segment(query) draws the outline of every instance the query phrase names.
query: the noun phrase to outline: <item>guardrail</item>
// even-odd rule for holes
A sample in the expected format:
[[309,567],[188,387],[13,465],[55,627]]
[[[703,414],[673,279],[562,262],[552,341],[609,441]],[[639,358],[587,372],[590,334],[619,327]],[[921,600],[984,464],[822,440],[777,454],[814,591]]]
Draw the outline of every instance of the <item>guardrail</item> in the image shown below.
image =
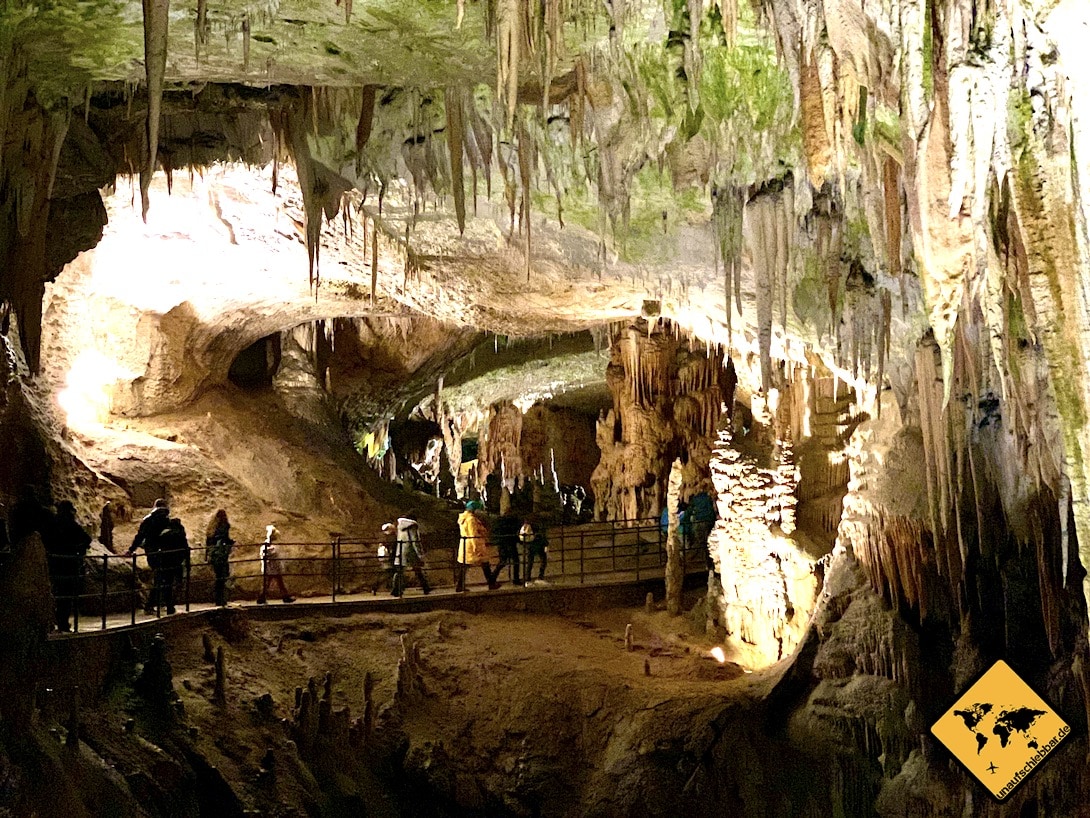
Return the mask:
[[[87,630],[89,621],[104,630],[122,614],[134,625],[142,615],[158,617],[215,601],[216,572],[208,556],[212,549],[201,546],[183,552],[154,555],[150,565],[146,554],[48,555],[59,627],[68,619],[73,631]],[[277,599],[296,595],[336,601],[393,590],[396,579],[402,589],[412,586],[415,571],[408,556],[401,567],[394,565],[392,539],[363,539],[340,536],[323,542],[276,542],[282,587],[275,580],[277,566],[261,557],[261,543],[234,544],[228,564],[232,601],[261,601],[271,585],[278,588]],[[666,563],[665,537],[658,520],[642,519],[554,527],[548,530],[547,583],[578,584],[610,578],[645,578],[662,571]],[[467,567],[458,563],[459,540],[423,534],[420,541],[426,558],[422,567],[431,590],[454,590]],[[518,542],[518,571],[513,563],[506,565],[506,580],[513,581],[517,575],[522,583],[537,577],[540,561],[534,565],[534,578],[528,577],[528,548]],[[706,548],[683,539],[683,554],[686,570],[704,570]],[[490,536],[493,568],[502,537]],[[387,557],[379,557],[379,546],[387,548]]]

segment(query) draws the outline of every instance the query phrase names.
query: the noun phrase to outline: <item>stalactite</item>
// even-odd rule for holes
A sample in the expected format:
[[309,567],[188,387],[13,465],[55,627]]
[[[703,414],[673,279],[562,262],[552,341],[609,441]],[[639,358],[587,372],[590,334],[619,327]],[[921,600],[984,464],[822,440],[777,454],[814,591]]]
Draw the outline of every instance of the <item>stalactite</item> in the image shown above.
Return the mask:
[[465,227],[465,194],[463,172],[463,159],[464,127],[462,112],[462,90],[448,86],[445,93],[445,102],[448,144],[451,176],[451,183],[459,232],[464,235]]
[[148,95],[148,109],[146,122],[147,154],[146,162],[140,176],[141,210],[145,223],[149,206],[149,193],[151,181],[156,168],[161,105],[166,64],[169,15],[169,0],[143,0],[144,61]]
[[[716,257],[723,265],[725,300],[724,304],[729,343],[732,338],[732,317],[734,307],[741,315],[741,280],[743,241],[742,231],[745,203],[745,191],[738,187],[713,189],[713,205],[714,229],[716,236]],[[732,306],[732,297],[737,302]]]
[[244,13],[242,19],[241,28],[243,47],[243,72],[249,72],[251,39],[251,27],[249,13]]
[[498,4],[496,8],[497,68],[497,99],[506,111],[507,128],[513,127],[517,102],[518,79],[521,51],[524,34],[521,30],[522,10],[519,0],[495,0]]
[[586,101],[586,64],[581,56],[575,62],[574,70],[576,79],[576,92],[568,101],[569,113],[570,141],[573,148],[581,144],[583,139]]
[[532,162],[531,155],[532,147],[524,124],[520,122],[518,130],[518,144],[517,151],[521,191],[521,201],[520,220],[525,233],[526,242],[525,253],[525,269],[527,283],[530,279],[532,251],[531,186],[531,168]]
[[378,218],[372,219],[373,229],[371,247],[371,290],[370,294],[372,307],[376,299],[378,272],[379,246],[379,231]]
[[[307,130],[316,130],[321,111],[336,107],[336,103],[312,88],[312,93],[290,101],[284,108],[276,112],[270,111],[269,121],[281,144],[285,145],[294,161],[303,202],[304,218],[304,230],[308,259],[308,281],[316,290],[320,282],[319,275],[321,232],[324,219],[332,219],[338,214],[343,195],[348,188],[348,183],[324,170],[312,156]],[[383,190],[380,186],[380,210]]]
[[887,289],[883,288],[880,293],[881,307],[881,324],[878,330],[878,359],[877,382],[878,396],[877,401],[877,412],[880,419],[882,403],[880,393],[883,388],[886,362],[889,354],[892,312],[892,304],[891,295]]
[[703,0],[686,0],[689,23],[689,36],[684,45],[684,66],[686,77],[690,108],[695,111],[700,106],[699,90],[701,70],[700,26],[703,19]]
[[738,7],[738,0],[716,0],[720,13],[725,42],[728,47],[733,47],[736,43],[739,16]]
[[373,126],[377,86],[372,84],[362,86],[361,93],[361,102],[355,137],[355,146],[357,153],[357,168],[360,168],[361,154],[369,141]]
[[894,159],[887,157],[883,164],[883,181],[884,203],[886,225],[886,241],[888,252],[888,263],[890,274],[895,277],[901,275],[901,242],[902,238],[900,180],[900,167]]
[[755,230],[753,254],[754,259],[758,345],[760,357],[761,391],[767,394],[771,388],[771,346],[773,289],[775,278],[775,229],[773,223],[775,218],[774,205],[768,200],[752,202],[746,210],[753,215]]
[[544,50],[542,54],[542,100],[541,104],[543,110],[550,104],[549,96],[553,77],[555,73],[558,56],[558,50],[563,31],[563,24],[561,0],[544,0],[544,15],[543,26]]
[[195,58],[198,63],[201,61],[202,48],[207,46],[210,29],[207,17],[207,0],[197,0],[197,10],[194,25],[194,42]]

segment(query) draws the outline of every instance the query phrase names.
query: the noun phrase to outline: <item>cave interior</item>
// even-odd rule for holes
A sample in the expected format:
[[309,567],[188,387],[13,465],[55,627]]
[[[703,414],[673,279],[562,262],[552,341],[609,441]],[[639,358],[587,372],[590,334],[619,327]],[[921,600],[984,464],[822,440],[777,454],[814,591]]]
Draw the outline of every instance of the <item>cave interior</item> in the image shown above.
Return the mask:
[[[0,816],[727,816],[766,817],[1090,816],[1090,651],[1087,605],[1090,552],[1090,114],[1090,6],[1081,0],[106,0],[4,0],[0,5],[0,452]],[[524,520],[549,537],[531,581],[529,537],[494,584],[461,567],[466,506],[476,499],[501,549]],[[176,601],[160,585],[162,557],[131,554],[158,499],[185,525],[191,550]],[[381,562],[405,519],[417,520],[430,584]],[[214,511],[226,510],[234,540],[228,581],[212,555]],[[1020,681],[976,695],[998,666]],[[967,743],[960,753],[937,725],[952,718]],[[60,535],[66,504],[84,535]],[[275,564],[291,588],[266,597]]]

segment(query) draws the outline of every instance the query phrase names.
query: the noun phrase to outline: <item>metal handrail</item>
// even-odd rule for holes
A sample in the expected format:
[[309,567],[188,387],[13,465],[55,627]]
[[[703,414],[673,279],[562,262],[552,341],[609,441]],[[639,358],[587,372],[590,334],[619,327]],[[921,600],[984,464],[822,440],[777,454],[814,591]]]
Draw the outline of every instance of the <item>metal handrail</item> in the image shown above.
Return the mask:
[[[146,554],[48,555],[51,577],[58,608],[70,611],[72,631],[78,632],[89,615],[98,619],[100,630],[109,628],[109,615],[127,613],[129,624],[136,625],[141,610],[160,618],[168,606],[191,611],[192,605],[212,603],[215,578],[208,546],[192,546],[179,574],[166,577],[167,568],[149,566]],[[590,580],[622,576],[645,577],[665,566],[665,535],[658,519],[645,518],[553,527],[546,531],[549,553],[546,572],[555,581],[583,584]],[[404,589],[412,566],[406,558],[400,566],[393,564],[392,539],[337,536],[322,542],[277,542],[277,556],[285,589],[314,595],[326,586],[333,604],[353,595],[376,594],[384,583],[389,590],[395,580]],[[457,559],[461,536],[451,540],[433,533],[420,535],[425,558],[423,569],[433,589],[449,589],[457,586],[459,571],[466,569]],[[247,587],[241,596],[251,600],[269,585],[268,563],[261,555],[261,543],[235,544],[227,565],[237,601],[240,587]],[[529,548],[518,542],[520,576],[529,583]],[[161,596],[168,583],[175,596],[165,605]],[[687,570],[691,554],[699,549],[684,548]],[[379,558],[378,546],[385,545],[390,556]],[[154,608],[146,607],[154,594],[157,598]]]

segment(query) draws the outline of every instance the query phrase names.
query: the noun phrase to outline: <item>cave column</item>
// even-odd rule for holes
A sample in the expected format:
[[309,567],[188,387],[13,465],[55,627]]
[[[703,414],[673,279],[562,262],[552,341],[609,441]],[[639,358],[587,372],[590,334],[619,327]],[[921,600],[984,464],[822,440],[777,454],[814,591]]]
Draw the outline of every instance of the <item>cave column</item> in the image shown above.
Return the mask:
[[667,558],[665,579],[667,612],[672,616],[680,615],[681,608],[681,593],[685,575],[678,507],[683,480],[683,473],[681,460],[674,460],[669,474],[667,495],[668,521],[668,531],[666,543]]
[[732,413],[724,412],[720,418],[710,464],[712,480],[717,495],[718,519],[708,540],[714,571],[709,580],[709,630],[718,629],[740,658],[753,665],[771,664],[789,653],[797,645],[817,597],[817,581],[814,571],[817,547],[805,535],[795,531],[795,503],[800,475],[791,456],[791,426],[809,426],[793,416],[795,382],[787,381],[783,394],[772,389],[767,403],[761,395],[751,398],[753,417],[748,429],[734,428]]

